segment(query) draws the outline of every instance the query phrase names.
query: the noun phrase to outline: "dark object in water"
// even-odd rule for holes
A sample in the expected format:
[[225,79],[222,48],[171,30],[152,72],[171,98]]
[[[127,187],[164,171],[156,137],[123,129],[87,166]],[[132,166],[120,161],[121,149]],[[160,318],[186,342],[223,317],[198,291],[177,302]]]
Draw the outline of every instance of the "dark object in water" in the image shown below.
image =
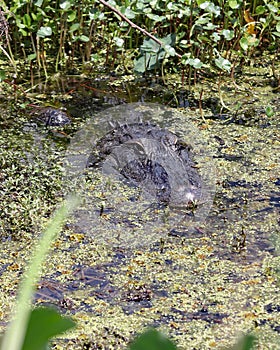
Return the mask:
[[36,107],[31,113],[36,117],[36,121],[47,126],[63,126],[71,123],[71,121],[69,117],[66,112],[61,109],[56,108],[52,107]]
[[186,205],[200,197],[201,187],[201,178],[196,169],[191,153],[191,147],[173,133],[148,122],[138,122],[140,123],[130,124],[118,125],[98,140],[93,151],[90,155],[87,162],[88,167],[101,167],[108,170],[111,173],[119,174],[133,185],[136,185],[144,189],[159,201],[165,203],[172,203],[176,205]]

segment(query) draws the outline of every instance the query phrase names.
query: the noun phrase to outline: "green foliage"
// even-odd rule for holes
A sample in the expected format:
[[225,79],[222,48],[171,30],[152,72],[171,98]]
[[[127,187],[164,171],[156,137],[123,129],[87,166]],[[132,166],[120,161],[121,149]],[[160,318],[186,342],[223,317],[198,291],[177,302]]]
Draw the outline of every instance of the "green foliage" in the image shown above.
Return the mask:
[[[277,1],[264,1],[244,2],[239,0],[223,1],[206,1],[202,0],[192,1],[179,0],[175,2],[170,0],[135,0],[125,4],[121,1],[111,1],[110,4],[144,30],[155,35],[163,42],[163,47],[145,36],[98,1],[61,0],[56,2],[16,0],[5,5],[5,15],[9,25],[9,35],[11,39],[12,51],[16,59],[25,59],[37,66],[38,72],[43,68],[46,75],[48,70],[71,68],[75,61],[88,62],[100,67],[100,63],[109,69],[117,67],[142,73],[147,70],[157,70],[163,66],[178,71],[178,63],[182,63],[181,68],[188,69],[190,74],[194,70],[211,69],[229,72],[231,61],[242,58],[246,61],[252,58],[256,50],[261,51],[268,49],[276,51],[279,45],[280,29],[280,7]],[[136,59],[132,68],[133,59],[128,63],[130,57]]]
[[23,344],[21,350],[42,350],[47,349],[48,341],[52,338],[62,333],[75,326],[75,323],[69,318],[64,317],[59,314],[55,309],[49,308],[35,308],[31,313],[26,332]]
[[135,60],[134,69],[137,73],[143,73],[148,70],[153,70],[159,67],[164,59],[175,55],[175,51],[173,47],[175,44],[175,34],[170,34],[161,40],[164,45],[162,46],[157,43],[153,40],[149,38],[150,39],[145,39],[143,44],[140,48],[140,53],[139,57]]

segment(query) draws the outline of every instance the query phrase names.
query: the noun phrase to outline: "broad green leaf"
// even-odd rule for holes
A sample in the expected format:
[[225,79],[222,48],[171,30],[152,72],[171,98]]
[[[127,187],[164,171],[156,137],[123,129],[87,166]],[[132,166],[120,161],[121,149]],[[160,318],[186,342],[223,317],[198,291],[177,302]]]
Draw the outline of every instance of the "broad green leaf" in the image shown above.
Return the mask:
[[202,16],[198,18],[195,22],[196,25],[201,24],[203,24],[210,23],[208,22],[212,20],[208,17],[210,16],[209,15],[202,17]]
[[229,72],[230,72],[231,66],[231,64],[229,60],[225,59],[224,58],[220,56],[219,58],[215,59],[215,63],[217,67],[223,70],[225,70]]
[[140,56],[134,60],[134,71],[137,73],[144,73],[146,70],[146,60],[144,55],[142,55]]
[[214,30],[217,26],[210,22],[209,22],[204,26],[203,27],[204,29],[209,30]]
[[174,343],[162,334],[156,330],[154,329],[150,329],[145,332],[136,338],[129,347],[129,350],[175,350],[177,349]]
[[141,51],[146,52],[152,52],[156,53],[160,50],[161,46],[153,40],[151,39],[144,39],[143,45],[141,45]]
[[167,45],[174,46],[176,41],[176,34],[170,34],[160,40],[162,41],[165,45]]
[[48,343],[49,339],[57,335],[62,333],[75,326],[75,323],[71,319],[61,316],[55,309],[49,308],[35,308],[31,313],[27,328],[23,345],[21,350],[45,350]]
[[280,32],[280,22],[277,22],[276,27],[277,32]]
[[93,20],[97,20],[99,17],[101,13],[98,9],[95,8],[91,8],[88,15],[89,15],[89,17],[91,21]]
[[23,36],[27,36],[28,34],[29,33],[25,30],[21,28],[19,29],[19,33],[20,31]]
[[52,35],[52,31],[51,27],[41,27],[37,32],[37,36],[40,37],[44,38]]
[[168,45],[166,45],[165,44],[164,49],[168,55],[173,57],[174,56],[176,55],[176,51],[175,50],[172,46]]

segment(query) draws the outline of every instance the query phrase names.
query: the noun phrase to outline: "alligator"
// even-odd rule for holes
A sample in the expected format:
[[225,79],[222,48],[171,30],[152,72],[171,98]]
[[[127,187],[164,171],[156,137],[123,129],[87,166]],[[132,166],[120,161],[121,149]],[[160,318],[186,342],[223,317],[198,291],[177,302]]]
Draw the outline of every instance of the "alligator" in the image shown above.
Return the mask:
[[185,141],[181,139],[174,133],[149,122],[138,122],[140,123],[116,125],[100,139],[96,143],[87,161],[87,167],[91,168],[104,167],[104,164],[115,170],[122,178],[128,180],[130,184],[141,187],[148,192],[160,202],[166,204],[174,203],[177,205],[188,205],[199,199],[201,188],[201,178],[197,170],[197,167],[193,159],[192,148]]

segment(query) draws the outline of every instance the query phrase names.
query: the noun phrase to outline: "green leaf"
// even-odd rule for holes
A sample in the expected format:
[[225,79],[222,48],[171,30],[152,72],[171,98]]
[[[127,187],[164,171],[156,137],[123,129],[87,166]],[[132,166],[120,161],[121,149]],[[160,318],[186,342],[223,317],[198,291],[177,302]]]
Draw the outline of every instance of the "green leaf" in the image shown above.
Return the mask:
[[239,7],[239,3],[235,0],[230,0],[229,3],[230,8],[233,9],[238,9]]
[[71,319],[61,316],[55,309],[49,308],[35,308],[31,313],[27,328],[23,345],[21,350],[45,350],[49,339],[62,333],[69,329],[74,327],[75,323]]
[[144,73],[146,70],[146,60],[144,55],[142,55],[140,56],[134,60],[134,71],[137,73]]
[[129,350],[175,350],[177,349],[174,343],[162,334],[156,330],[154,329],[150,329],[145,332],[136,338],[133,342],[129,347]]
[[246,51],[248,50],[249,45],[248,41],[246,37],[242,37],[239,42],[240,45],[243,50]]
[[172,57],[176,55],[176,51],[175,50],[172,46],[168,45],[165,45],[164,48],[165,52],[170,56],[172,56]]
[[69,30],[70,33],[72,33],[78,29],[80,28],[80,24],[79,23],[75,23],[73,24],[72,24]]
[[199,69],[203,67],[204,65],[199,58],[189,58],[188,55],[183,55],[182,60],[182,64],[187,65],[189,65],[195,68],[195,69]]
[[36,59],[37,55],[38,54],[34,53],[29,55],[28,54],[27,59],[29,62],[35,59]]
[[74,21],[76,17],[76,11],[74,10],[72,10],[68,12],[68,14],[67,21],[70,22]]
[[276,27],[277,32],[280,32],[280,22],[277,22]]
[[153,40],[151,39],[144,39],[144,41],[140,48],[142,52],[152,52],[156,53],[160,50],[161,46]]
[[233,30],[223,29],[221,32],[221,33],[225,38],[225,39],[229,41],[234,38],[234,32]]
[[23,22],[26,27],[29,28],[31,25],[31,19],[30,15],[26,13],[27,14],[24,14],[23,18]]
[[89,42],[89,40],[90,40],[88,36],[84,35],[80,35],[82,36],[79,36],[79,40],[83,42]]
[[272,117],[274,115],[274,111],[272,106],[267,106],[265,110],[265,112],[267,116],[268,117]]
[[174,46],[176,41],[176,34],[170,34],[160,40],[162,41],[165,45],[167,45]]
[[255,12],[257,15],[261,15],[261,14],[265,13],[266,9],[265,6],[260,6],[262,5],[258,6],[257,5]]
[[147,14],[147,17],[153,20],[155,23],[164,21],[165,20],[165,16],[160,16],[156,14]]
[[43,0],[38,0],[33,4],[36,6],[41,7],[43,2]]
[[134,19],[135,17],[135,12],[131,10],[131,9],[127,7],[124,12],[122,11],[121,11],[126,17],[130,19]]
[[66,0],[64,1],[60,1],[60,5],[59,5],[62,10],[67,11],[71,6],[72,5],[70,1]]
[[229,60],[225,59],[224,58],[220,56],[219,58],[215,59],[215,63],[217,67],[223,70],[225,70],[229,72],[230,72],[231,66],[231,64]]
[[266,4],[270,11],[274,13],[277,13],[278,12],[278,8],[274,6],[271,4]]
[[272,34],[278,37],[280,37],[280,33],[278,32],[272,32]]
[[214,42],[216,42],[220,41],[221,38],[219,34],[215,32],[213,33],[212,33],[211,37],[213,38]]
[[37,32],[37,36],[43,38],[47,37],[52,35],[52,31],[51,27],[41,27]]
[[0,70],[0,82],[1,82],[6,79],[6,72],[4,70]]
[[117,47],[122,47],[124,44],[124,39],[118,37],[114,37],[114,40]]

